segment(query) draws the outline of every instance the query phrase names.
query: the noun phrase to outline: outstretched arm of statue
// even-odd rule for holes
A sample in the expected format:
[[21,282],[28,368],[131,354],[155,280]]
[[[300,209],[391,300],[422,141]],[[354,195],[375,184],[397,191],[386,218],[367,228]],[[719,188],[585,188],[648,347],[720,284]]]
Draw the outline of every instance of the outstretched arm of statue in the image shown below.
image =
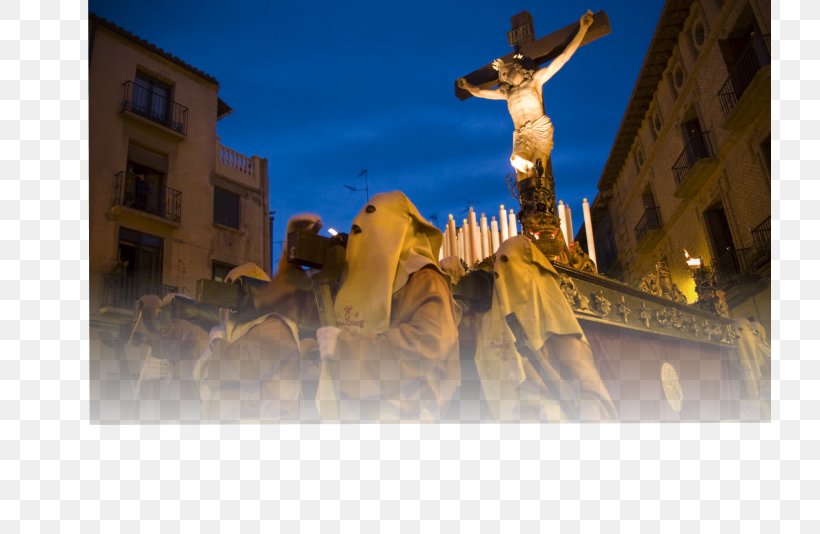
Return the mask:
[[587,11],[580,19],[580,24],[579,31],[564,51],[547,66],[538,70],[533,76],[533,80],[539,84],[543,84],[562,68],[573,55],[580,45],[589,28],[592,24],[594,20],[593,15],[591,11]]
[[459,78],[457,82],[459,88],[463,89],[469,92],[474,96],[481,98],[495,100],[506,100],[506,95],[497,89],[482,89],[471,84],[464,78]]

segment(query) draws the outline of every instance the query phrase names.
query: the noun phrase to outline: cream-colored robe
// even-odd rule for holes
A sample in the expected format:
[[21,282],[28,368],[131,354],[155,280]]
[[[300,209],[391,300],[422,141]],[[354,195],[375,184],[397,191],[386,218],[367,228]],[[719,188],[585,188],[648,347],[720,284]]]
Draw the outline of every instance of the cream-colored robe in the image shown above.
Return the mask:
[[758,323],[753,323],[743,317],[734,321],[738,336],[737,344],[738,354],[738,364],[743,385],[740,416],[742,419],[757,418],[769,419],[770,415],[770,398],[771,394],[770,385],[771,349],[766,338],[765,329]]
[[[595,365],[589,344],[573,312],[559,287],[560,277],[549,262],[525,236],[516,236],[505,241],[496,253],[494,267],[496,275],[492,308],[483,318],[476,348],[476,364],[485,397],[495,417],[501,420],[537,419],[542,420],[578,420],[591,421],[617,419],[617,411]],[[505,318],[514,312],[524,330],[533,361],[523,355],[516,349],[516,339]]]
[[[340,418],[344,420],[400,420],[404,421],[437,420],[460,382],[457,326],[460,315],[451,293],[448,277],[440,269],[437,262],[443,234],[423,218],[415,207],[403,193],[395,191],[375,195],[354,219],[346,250],[346,263],[335,300],[336,319],[340,332],[335,359],[323,361],[326,374],[336,391]],[[319,389],[318,406],[324,411],[328,405],[323,382]]]
[[209,351],[199,361],[199,377],[203,419],[232,420],[299,420],[301,415],[300,404],[302,379],[310,373],[310,367],[301,357],[300,346],[295,323],[277,314],[268,314],[228,329],[226,337],[212,340]]
[[[159,341],[160,350],[154,350],[154,356],[171,360],[175,379],[179,379],[185,399],[201,400],[201,418],[208,420],[238,421],[243,420],[302,420],[316,417],[313,399],[318,372],[318,353],[310,350],[316,343],[301,343],[297,334],[297,321],[302,321],[306,331],[315,330],[316,312],[312,294],[295,286],[282,275],[278,275],[264,291],[264,298],[256,303],[264,308],[260,316],[230,324],[225,337],[209,343],[208,333],[194,323],[183,320],[173,320],[170,328]],[[248,276],[248,264],[231,272]],[[309,392],[307,401],[302,393],[306,388]],[[158,385],[148,384],[149,391]]]
[[390,321],[387,329],[379,333],[341,331],[337,348],[338,358],[337,368],[340,398],[340,415],[342,420],[423,421],[437,420],[452,397],[460,382],[460,367],[458,347],[458,312],[450,292],[449,281],[435,269],[423,268],[410,276],[406,284],[392,296]]

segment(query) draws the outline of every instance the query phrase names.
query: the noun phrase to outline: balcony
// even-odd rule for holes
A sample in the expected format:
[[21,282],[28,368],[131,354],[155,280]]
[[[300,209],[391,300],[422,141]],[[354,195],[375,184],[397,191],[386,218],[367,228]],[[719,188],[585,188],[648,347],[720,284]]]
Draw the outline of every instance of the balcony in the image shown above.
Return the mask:
[[673,175],[677,186],[675,196],[679,198],[688,198],[694,195],[718,167],[718,161],[715,156],[711,140],[711,135],[709,131],[703,131],[698,133],[692,134],[686,139],[684,148],[672,168]]
[[168,293],[177,292],[176,287],[153,283],[148,283],[129,276],[118,274],[107,274],[104,278],[101,306],[102,313],[118,310],[133,310],[136,301],[146,294],[154,294],[162,297]]
[[735,63],[729,67],[729,75],[726,81],[718,93],[725,120],[723,127],[729,130],[740,129],[749,125],[766,104],[770,104],[771,94],[770,79],[771,47],[769,35],[753,35],[748,44]]
[[216,171],[219,175],[241,184],[259,189],[262,187],[260,160],[257,156],[249,157],[242,154],[218,142],[217,141],[216,153],[217,157],[216,162]]
[[177,190],[149,181],[144,176],[121,171],[116,176],[113,204],[114,208],[122,209],[122,207],[151,215],[163,221],[169,221],[178,225],[181,221],[181,192]]
[[769,216],[765,220],[752,230],[753,246],[753,254],[752,263],[754,268],[758,268],[770,261],[771,253],[771,221]]
[[635,227],[635,237],[637,245],[638,252],[645,252],[652,249],[660,240],[662,236],[662,225],[659,208],[656,206],[648,206],[643,215]]
[[735,283],[752,274],[751,261],[754,250],[750,247],[738,249],[728,249],[720,256],[713,260],[712,265],[718,287],[724,288]]
[[126,81],[123,85],[123,92],[122,111],[160,125],[170,130],[176,135],[187,136],[188,108],[176,102],[170,100],[164,96],[132,81]]

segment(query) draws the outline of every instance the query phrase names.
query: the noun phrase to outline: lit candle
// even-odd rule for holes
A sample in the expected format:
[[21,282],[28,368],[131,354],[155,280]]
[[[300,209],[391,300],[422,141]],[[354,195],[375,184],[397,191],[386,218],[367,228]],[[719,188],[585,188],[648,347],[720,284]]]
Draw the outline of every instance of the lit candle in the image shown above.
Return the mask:
[[457,234],[457,238],[458,256],[460,260],[463,260],[465,256],[464,253],[464,249],[463,230],[459,229]]
[[481,259],[481,245],[478,222],[474,209],[471,207],[469,210],[469,224],[471,236],[471,250],[472,254],[471,258],[472,260],[471,264],[478,263]]
[[450,255],[459,256],[460,258],[458,246],[456,224],[453,215],[449,213],[448,226],[448,239],[450,243]]
[[486,215],[482,212],[480,220],[481,242],[481,254],[482,260],[487,257],[491,254],[490,249],[490,239],[488,227],[488,223]]
[[509,236],[509,226],[507,214],[503,204],[501,206],[500,204],[499,217],[500,239],[501,243],[507,240]]
[[469,225],[468,219],[463,219],[462,232],[463,237],[462,238],[464,245],[464,259],[468,266],[471,265],[472,257],[472,237]]
[[560,222],[560,226],[562,234],[566,243],[569,243],[567,231],[566,220],[566,206],[564,205],[562,200],[559,200],[558,209],[558,213]]
[[574,240],[574,232],[572,218],[571,210],[569,205],[565,205],[565,213],[567,225],[567,245],[571,244]]
[[513,209],[509,209],[509,237],[513,237],[518,235],[517,225],[516,220],[516,216]]
[[446,237],[443,232],[442,235],[442,246],[440,247],[438,261],[439,259],[439,263],[446,257],[447,257],[446,251],[447,247],[447,240],[444,238]]
[[492,254],[495,254],[500,245],[499,236],[498,223],[493,215],[490,223],[491,231],[491,238]]
[[594,239],[591,216],[590,206],[586,198],[583,198],[583,204],[582,202],[584,217],[584,221],[586,233],[588,253],[593,263],[597,266]]

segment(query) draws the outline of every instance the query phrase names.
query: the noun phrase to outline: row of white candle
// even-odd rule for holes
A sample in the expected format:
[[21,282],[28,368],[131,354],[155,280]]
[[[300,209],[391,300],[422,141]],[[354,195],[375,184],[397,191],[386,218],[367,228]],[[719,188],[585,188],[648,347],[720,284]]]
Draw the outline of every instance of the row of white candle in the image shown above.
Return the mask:
[[[561,229],[567,244],[571,244],[574,240],[574,232],[570,207],[559,200],[558,211]],[[590,207],[587,198],[583,198],[582,206],[584,217],[584,224],[587,241],[588,254],[593,262],[596,262],[595,248]]]
[[499,220],[494,215],[489,222],[484,212],[478,219],[473,208],[469,208],[467,218],[463,219],[461,227],[458,229],[453,214],[449,215],[447,227],[443,233],[443,244],[441,252],[441,257],[457,256],[468,265],[473,265],[494,254],[502,243],[510,237],[518,235],[518,226],[515,213],[513,209],[506,210],[503,204],[499,209]]
[[[498,222],[493,215],[488,225],[487,216],[483,213],[478,221],[473,207],[468,208],[468,217],[464,219],[461,227],[457,228],[454,216],[449,214],[447,227],[443,233],[443,245],[440,252],[440,259],[451,256],[457,256],[470,266],[495,253],[500,245],[510,237],[518,235],[518,227],[514,209],[505,210],[504,205],[500,205]],[[559,200],[558,211],[561,230],[565,240],[568,245],[574,241],[574,231],[570,207]],[[595,248],[589,201],[585,197],[582,202],[588,253],[592,261],[596,262]]]

